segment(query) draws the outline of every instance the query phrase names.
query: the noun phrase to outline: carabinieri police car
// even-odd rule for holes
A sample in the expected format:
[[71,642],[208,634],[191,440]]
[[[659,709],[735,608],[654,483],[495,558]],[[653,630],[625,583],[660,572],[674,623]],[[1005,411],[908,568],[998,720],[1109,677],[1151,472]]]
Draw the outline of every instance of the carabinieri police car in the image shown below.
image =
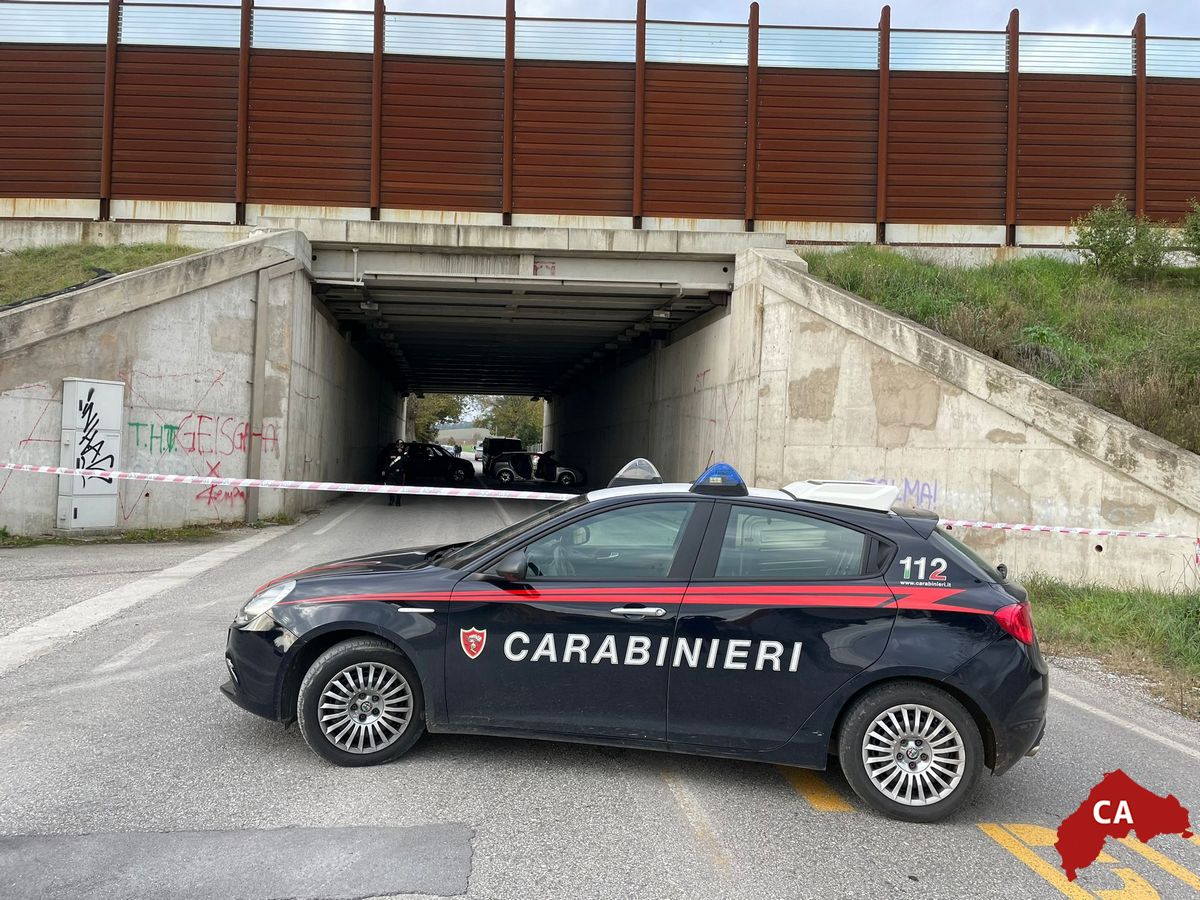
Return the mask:
[[797,482],[779,490],[749,489],[731,467],[718,463],[692,484],[665,484],[646,460],[635,460],[605,489],[567,500],[475,542],[393,552],[315,566],[264,585],[240,611],[228,632],[226,696],[250,712],[286,723],[296,718],[309,747],[334,764],[356,766],[387,762],[407,752],[426,731],[506,735],[665,750],[822,768],[835,753],[851,786],[871,807],[897,818],[936,821],[962,805],[985,767],[998,775],[1038,749],[1043,733],[1049,683],[1024,590],[944,531],[931,512],[893,509],[896,487],[860,482]]

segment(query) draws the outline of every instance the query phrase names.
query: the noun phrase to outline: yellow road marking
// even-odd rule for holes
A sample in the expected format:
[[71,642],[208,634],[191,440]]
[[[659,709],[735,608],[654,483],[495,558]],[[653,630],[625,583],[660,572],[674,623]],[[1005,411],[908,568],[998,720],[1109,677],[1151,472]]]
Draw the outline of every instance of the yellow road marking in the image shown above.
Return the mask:
[[[1121,843],[1130,848],[1171,875],[1187,884],[1196,890],[1200,892],[1200,877],[1191,871],[1144,843],[1132,837],[1121,838]],[[1191,839],[1195,841],[1195,836]]]
[[[1053,847],[1057,842],[1057,832],[1050,828],[1038,825],[1018,823],[1006,823],[1004,827],[1027,847]],[[1101,850],[1095,861],[1106,864],[1114,864],[1118,862],[1116,858]]]
[[778,766],[781,772],[797,792],[818,812],[848,812],[853,810],[852,806],[839,794],[831,788],[815,770],[784,766]]
[[978,827],[1007,851],[1065,896],[1074,900],[1093,900],[1093,895],[1068,880],[1063,873],[1045,861],[1002,827],[994,823],[979,823]]
[[1200,847],[1200,832],[1191,836],[1188,840]]
[[722,874],[729,869],[730,861],[723,849],[703,809],[681,780],[672,772],[664,770],[662,775],[699,843],[708,854],[715,868]]
[[1096,891],[1098,895],[1102,900],[1160,900],[1160,896],[1153,886],[1133,870],[1128,868],[1111,868],[1110,872],[1122,880],[1122,887],[1118,889]]

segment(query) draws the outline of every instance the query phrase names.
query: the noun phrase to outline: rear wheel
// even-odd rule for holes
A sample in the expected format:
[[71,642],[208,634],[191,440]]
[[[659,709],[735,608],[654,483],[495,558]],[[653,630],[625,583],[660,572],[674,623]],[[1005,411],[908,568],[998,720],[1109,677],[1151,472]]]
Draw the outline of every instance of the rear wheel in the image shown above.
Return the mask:
[[855,702],[843,721],[839,742],[839,758],[844,773],[853,790],[870,806],[894,818],[920,822],[935,822],[955,812],[972,793],[983,766],[983,745],[977,725],[968,711],[951,695],[931,685],[918,682],[897,682],[879,686]]
[[298,719],[302,735],[311,749],[330,762],[343,766],[364,766],[388,762],[404,754],[425,731],[423,695],[417,674],[405,656],[393,645],[375,638],[355,638],[337,644],[318,657],[303,678],[298,695]]
[[557,483],[565,487],[573,486],[576,481],[576,477],[574,473],[568,471],[564,471],[559,474],[557,478]]

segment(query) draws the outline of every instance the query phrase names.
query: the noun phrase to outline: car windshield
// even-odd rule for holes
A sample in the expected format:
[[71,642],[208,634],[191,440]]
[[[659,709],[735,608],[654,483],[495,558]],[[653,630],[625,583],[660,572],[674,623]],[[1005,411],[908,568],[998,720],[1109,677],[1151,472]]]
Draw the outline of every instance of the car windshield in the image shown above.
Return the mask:
[[435,561],[439,566],[455,569],[465,568],[517,535],[534,528],[564,513],[584,505],[587,501],[586,495],[581,495],[545,508],[524,519],[503,528],[450,553]]

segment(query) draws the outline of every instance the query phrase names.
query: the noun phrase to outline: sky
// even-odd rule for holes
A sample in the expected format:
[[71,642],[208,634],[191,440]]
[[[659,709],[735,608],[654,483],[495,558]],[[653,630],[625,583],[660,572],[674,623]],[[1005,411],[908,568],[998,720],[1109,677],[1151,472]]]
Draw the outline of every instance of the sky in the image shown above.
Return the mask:
[[[1200,36],[1200,0],[1042,0],[1020,5],[1022,30],[1129,34],[1139,13],[1146,12],[1150,34]],[[929,28],[1002,30],[1014,5],[1010,0],[956,0],[936,3],[929,0],[891,0],[893,28]],[[761,23],[871,27],[877,24],[882,3],[871,0],[760,0]],[[516,0],[519,16],[632,19],[636,6],[635,0]],[[649,18],[715,22],[744,22],[748,14],[749,0],[648,0]],[[506,0],[390,0],[389,12],[408,11],[503,15]],[[263,5],[314,6],[367,9],[371,0],[258,0]]]

